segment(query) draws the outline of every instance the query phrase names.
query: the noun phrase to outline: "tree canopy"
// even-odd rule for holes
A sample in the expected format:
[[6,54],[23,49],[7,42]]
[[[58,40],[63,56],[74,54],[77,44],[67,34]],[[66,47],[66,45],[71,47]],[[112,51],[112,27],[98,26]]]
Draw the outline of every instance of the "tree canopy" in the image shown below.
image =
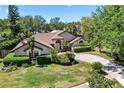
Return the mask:
[[124,46],[123,48],[124,44],[123,40],[124,38],[124,24],[123,26],[124,22],[123,20],[124,14],[124,6],[100,6],[102,7],[98,7],[96,11],[92,13],[92,16],[91,17],[93,21],[93,24],[89,25],[89,26],[87,25],[88,28],[87,33],[84,34],[87,36],[87,40],[90,45],[92,45],[93,48],[98,48],[100,52],[101,51],[105,51],[104,50],[111,53],[112,56],[116,55],[117,58],[117,55],[119,59],[124,57]]

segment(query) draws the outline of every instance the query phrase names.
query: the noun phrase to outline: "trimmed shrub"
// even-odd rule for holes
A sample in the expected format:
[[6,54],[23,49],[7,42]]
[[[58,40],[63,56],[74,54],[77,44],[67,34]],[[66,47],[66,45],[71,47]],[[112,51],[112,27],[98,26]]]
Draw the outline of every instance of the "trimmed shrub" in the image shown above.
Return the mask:
[[96,62],[92,64],[92,68],[98,72],[98,73],[102,72],[102,69],[103,65],[101,63],[97,62]]
[[37,65],[39,65],[50,64],[51,62],[51,56],[49,55],[41,55],[43,56],[38,56],[37,59]]
[[63,65],[71,65],[71,63],[67,55],[63,53],[63,54],[58,55],[57,58],[57,62],[56,63]]
[[73,46],[73,51],[76,52],[82,52],[91,51],[91,46],[75,46],[74,48]]
[[13,53],[8,54],[5,58],[4,56],[3,63],[5,66],[15,65],[20,66],[25,63],[30,63],[29,58],[30,57],[24,56],[15,56],[15,54]]

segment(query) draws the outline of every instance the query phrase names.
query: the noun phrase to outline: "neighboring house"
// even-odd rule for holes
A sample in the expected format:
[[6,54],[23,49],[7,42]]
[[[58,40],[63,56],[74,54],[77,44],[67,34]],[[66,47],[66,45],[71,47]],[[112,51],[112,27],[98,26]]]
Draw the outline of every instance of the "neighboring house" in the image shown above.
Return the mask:
[[[79,44],[83,42],[83,40],[81,36],[77,36],[70,33],[66,31],[58,30],[53,31],[48,33],[35,33],[37,34],[33,35],[34,39],[34,55],[46,54],[50,53],[50,49],[53,48],[54,48],[58,51],[61,51],[61,43],[62,41],[66,41],[70,42],[72,46],[78,45]],[[28,55],[29,57],[30,53],[30,49],[28,43],[27,44],[28,38],[24,40],[17,45],[12,51],[13,53],[14,51],[16,55]]]
[[[0,57],[3,57],[7,55],[9,51],[10,50],[2,49],[0,47]],[[0,42],[2,42],[6,40],[7,39],[1,36],[0,37]]]
[[5,40],[7,39],[5,38],[0,36],[0,42],[4,41]]

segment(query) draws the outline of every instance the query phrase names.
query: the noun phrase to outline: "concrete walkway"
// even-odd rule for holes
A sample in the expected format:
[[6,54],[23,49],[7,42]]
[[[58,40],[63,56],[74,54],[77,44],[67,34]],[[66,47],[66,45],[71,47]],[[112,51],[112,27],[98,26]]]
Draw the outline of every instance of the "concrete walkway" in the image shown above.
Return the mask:
[[74,54],[76,55],[75,58],[75,60],[82,62],[86,62],[90,63],[99,62],[104,66],[103,70],[108,73],[108,75],[116,79],[120,84],[124,86],[124,67],[110,62],[110,61],[101,57],[97,55],[89,54],[79,53]]

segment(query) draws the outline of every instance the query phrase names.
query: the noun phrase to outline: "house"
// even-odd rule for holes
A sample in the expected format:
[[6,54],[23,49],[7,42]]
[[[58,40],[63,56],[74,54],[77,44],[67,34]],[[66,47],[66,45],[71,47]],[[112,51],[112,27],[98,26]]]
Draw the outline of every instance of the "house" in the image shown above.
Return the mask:
[[[72,46],[78,45],[78,44],[82,43],[83,40],[81,36],[74,35],[66,31],[60,30],[54,30],[54,31],[47,33],[35,33],[37,34],[33,35],[34,39],[34,55],[37,55],[46,54],[50,53],[50,49],[53,48],[54,48],[58,51],[62,50],[61,49],[60,47],[61,45],[61,41],[65,41],[70,42]],[[28,55],[29,57],[30,53],[30,49],[27,43],[28,39],[28,38],[26,39],[21,42],[13,49],[12,48],[12,52],[15,52],[16,55]]]
[[3,37],[0,37],[0,42],[4,41],[5,40],[7,39]]
[[[2,50],[0,46],[0,57],[3,57],[7,55],[9,51],[10,50],[3,49]],[[0,42],[2,42],[6,40],[7,39],[1,36],[0,37]]]

